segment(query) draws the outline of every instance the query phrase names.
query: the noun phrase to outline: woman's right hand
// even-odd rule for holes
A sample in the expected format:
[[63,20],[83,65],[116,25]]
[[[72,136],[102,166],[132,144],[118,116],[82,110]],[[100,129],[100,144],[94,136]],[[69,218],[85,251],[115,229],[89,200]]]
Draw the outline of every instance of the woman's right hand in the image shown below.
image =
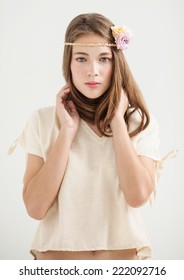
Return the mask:
[[65,85],[59,92],[57,95],[56,100],[56,109],[57,115],[59,119],[61,127],[62,132],[72,134],[70,135],[74,138],[76,134],[79,127],[80,119],[79,115],[75,106],[73,102],[70,98],[70,89],[68,85]]

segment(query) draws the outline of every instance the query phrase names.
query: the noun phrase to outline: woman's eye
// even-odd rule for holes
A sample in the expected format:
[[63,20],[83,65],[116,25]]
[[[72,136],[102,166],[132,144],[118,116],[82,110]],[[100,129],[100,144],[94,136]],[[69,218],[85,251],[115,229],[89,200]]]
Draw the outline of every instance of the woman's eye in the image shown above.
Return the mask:
[[101,60],[99,61],[106,62],[111,60],[111,59],[107,57],[103,57],[99,59]]
[[86,60],[86,58],[82,57],[78,57],[76,60],[79,62],[85,62]]

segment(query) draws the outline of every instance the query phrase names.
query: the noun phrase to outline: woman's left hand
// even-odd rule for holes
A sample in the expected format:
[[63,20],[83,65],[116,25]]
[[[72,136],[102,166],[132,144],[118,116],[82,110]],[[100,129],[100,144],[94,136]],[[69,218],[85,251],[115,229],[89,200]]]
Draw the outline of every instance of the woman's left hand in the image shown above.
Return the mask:
[[124,117],[124,115],[128,107],[129,103],[128,97],[127,96],[124,90],[122,88],[121,94],[120,101],[115,113],[114,118],[112,120],[111,124],[118,119],[118,120],[120,119],[121,121]]

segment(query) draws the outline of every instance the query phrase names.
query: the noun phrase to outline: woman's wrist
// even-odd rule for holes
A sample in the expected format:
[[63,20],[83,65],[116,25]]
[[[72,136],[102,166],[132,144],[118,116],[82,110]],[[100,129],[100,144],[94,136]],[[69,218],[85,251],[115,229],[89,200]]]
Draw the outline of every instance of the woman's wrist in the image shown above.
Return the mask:
[[66,144],[67,143],[70,147],[72,143],[75,136],[75,135],[72,129],[68,128],[64,128],[62,127],[59,132],[58,137],[61,141],[62,139],[62,143],[65,139]]
[[118,131],[121,127],[122,130],[122,127],[126,128],[127,130],[127,128],[123,115],[117,114],[119,115],[115,115],[111,122],[111,124],[110,124],[112,132]]

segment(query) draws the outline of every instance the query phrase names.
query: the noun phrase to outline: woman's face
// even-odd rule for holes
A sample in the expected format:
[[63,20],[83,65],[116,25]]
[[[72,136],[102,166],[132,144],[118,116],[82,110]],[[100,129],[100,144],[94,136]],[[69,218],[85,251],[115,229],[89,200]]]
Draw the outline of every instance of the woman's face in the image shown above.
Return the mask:
[[[87,46],[73,46],[72,54],[71,65],[72,80],[76,88],[84,95],[89,98],[97,98],[101,96],[109,87],[111,82],[112,72],[112,61],[113,57],[110,47],[102,46],[104,47],[98,46],[93,47]],[[107,43],[103,38],[93,34],[89,34],[87,35],[83,35],[78,38],[75,42],[80,43]]]

